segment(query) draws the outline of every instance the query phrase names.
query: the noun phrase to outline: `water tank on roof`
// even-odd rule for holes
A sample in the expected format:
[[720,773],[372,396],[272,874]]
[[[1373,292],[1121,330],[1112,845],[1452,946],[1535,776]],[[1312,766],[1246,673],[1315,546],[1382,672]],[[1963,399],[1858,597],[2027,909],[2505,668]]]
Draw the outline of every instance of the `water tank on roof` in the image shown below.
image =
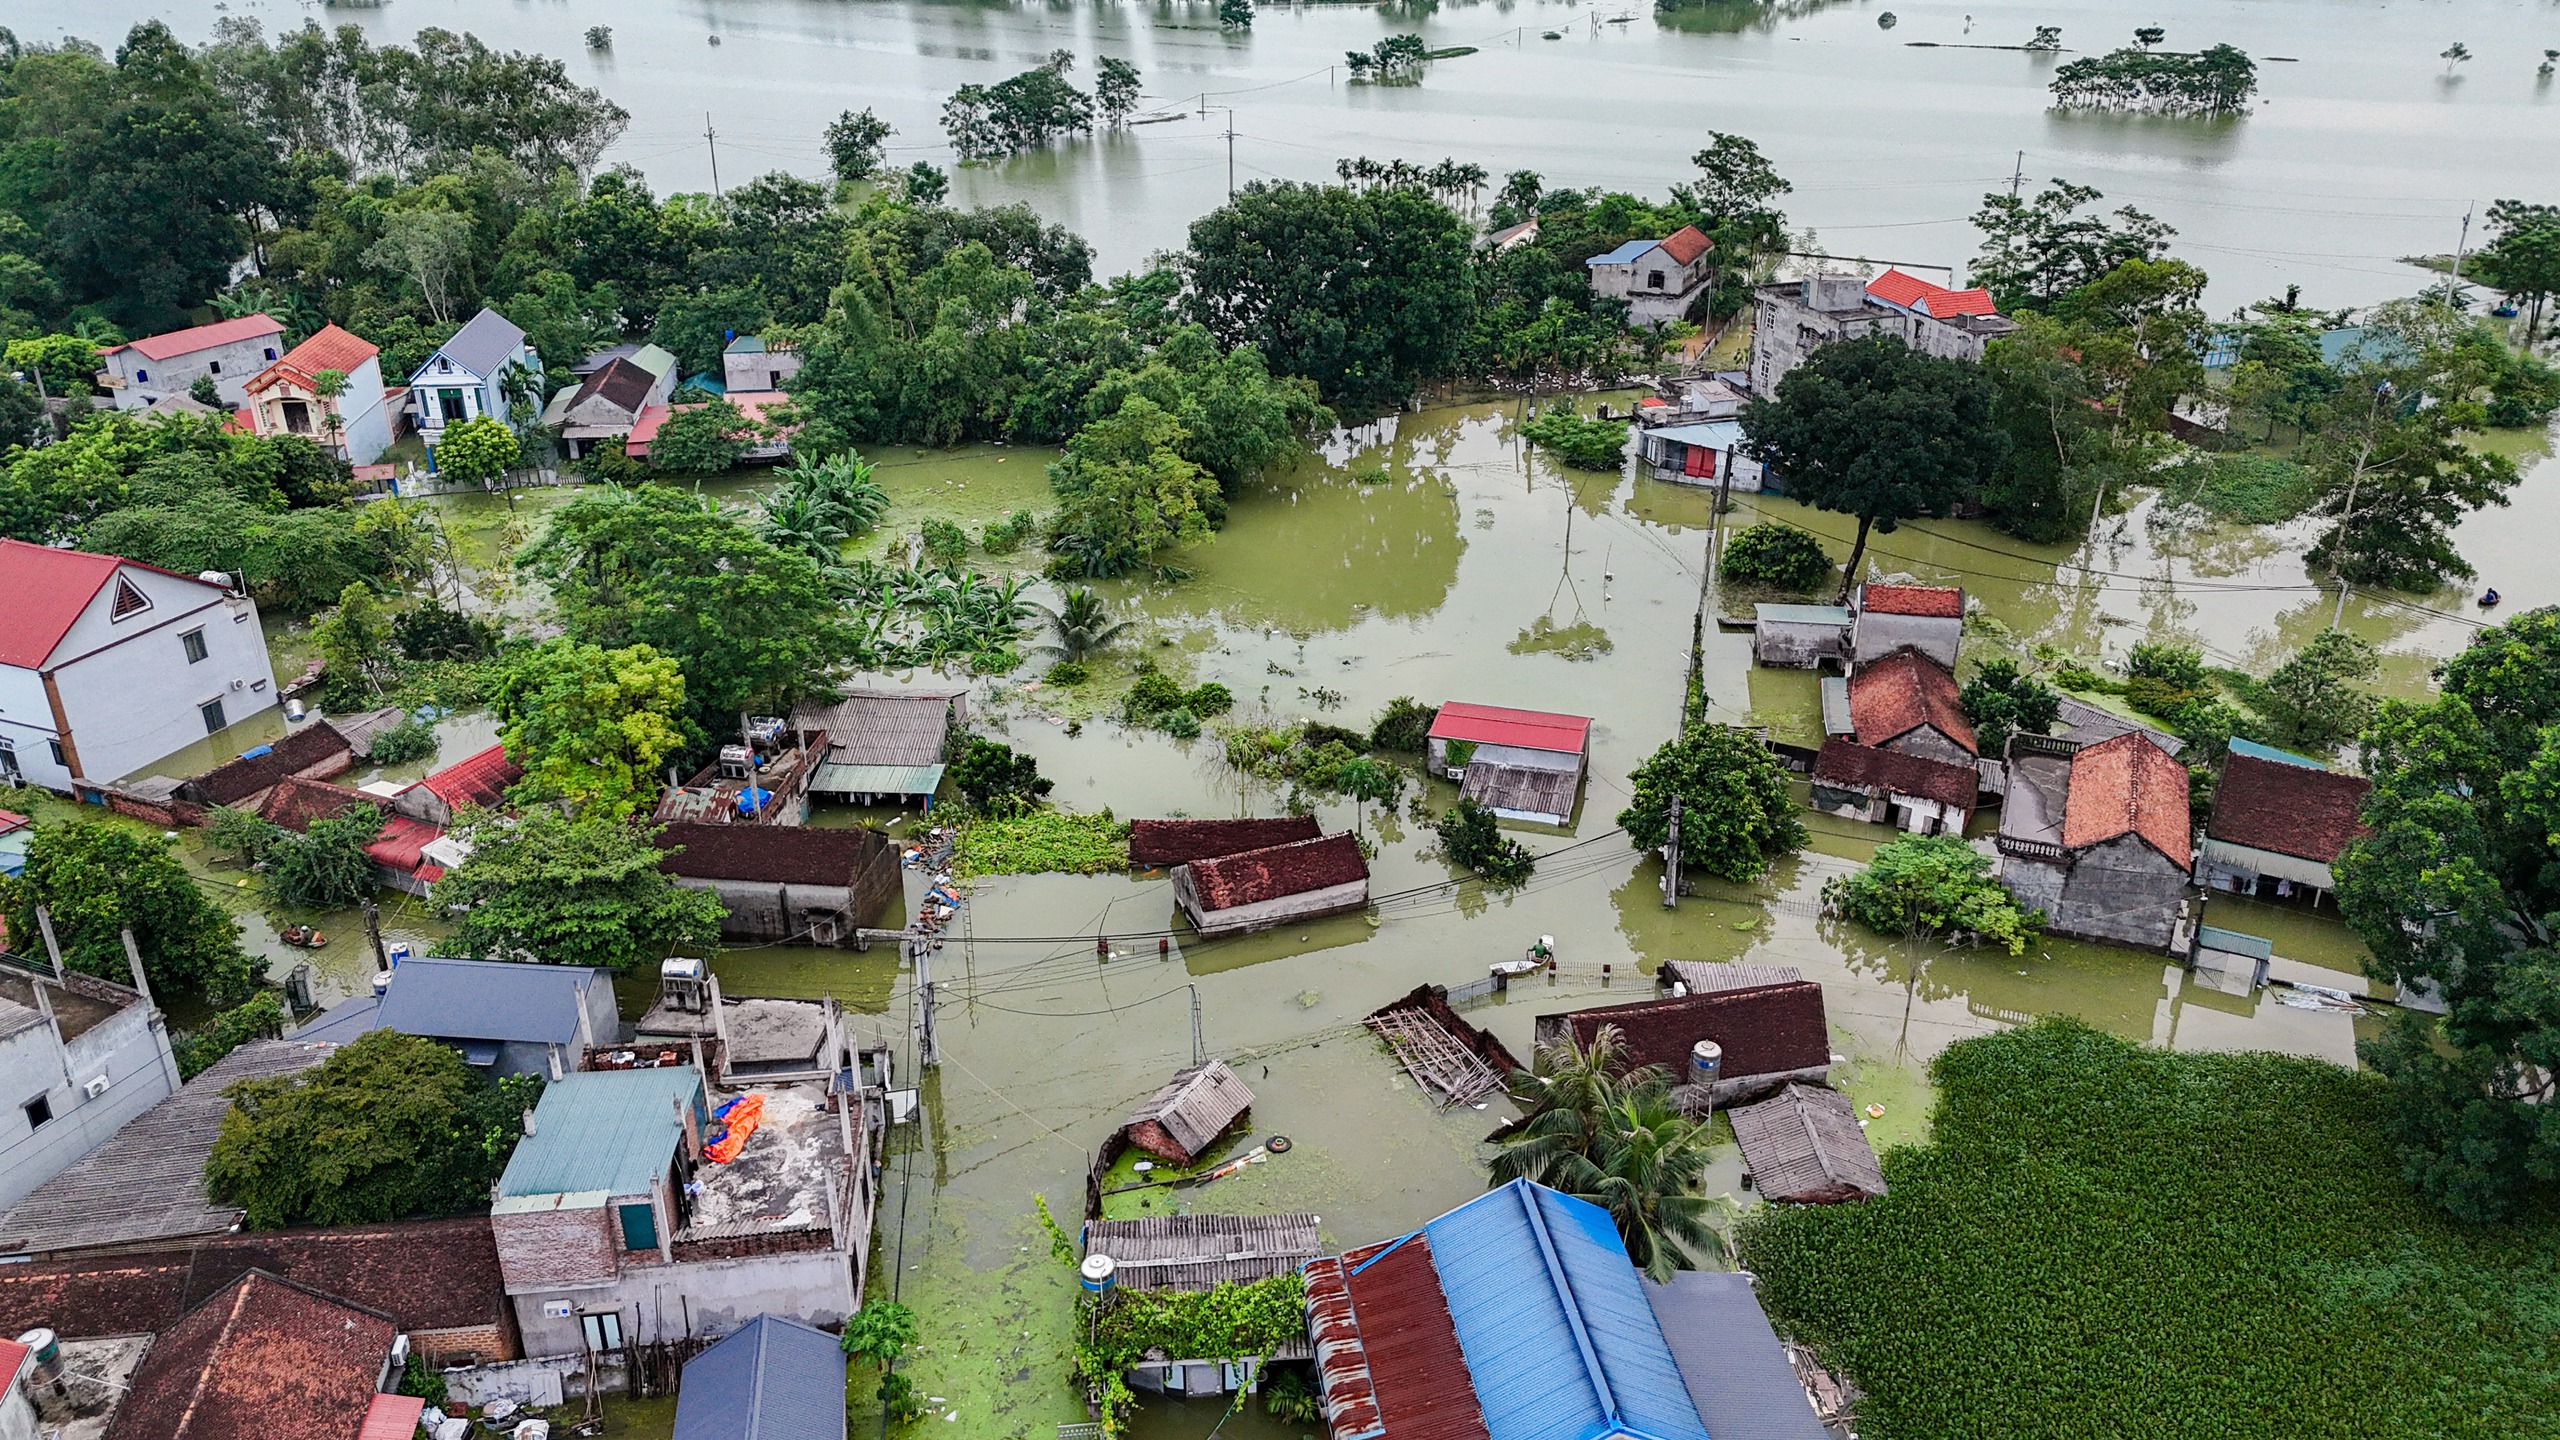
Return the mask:
[[1690,1083],[1712,1090],[1720,1077],[1724,1051],[1718,1042],[1702,1039],[1693,1045],[1690,1061]]
[[372,983],[373,993],[378,997],[385,996],[393,981],[393,973],[389,968],[375,972]]
[[724,780],[750,780],[754,774],[754,754],[748,747],[743,745],[722,746],[717,758],[718,776]]
[[1085,1291],[1097,1294],[1107,1292],[1115,1282],[1116,1262],[1107,1255],[1093,1254],[1087,1256],[1079,1266],[1080,1282]]

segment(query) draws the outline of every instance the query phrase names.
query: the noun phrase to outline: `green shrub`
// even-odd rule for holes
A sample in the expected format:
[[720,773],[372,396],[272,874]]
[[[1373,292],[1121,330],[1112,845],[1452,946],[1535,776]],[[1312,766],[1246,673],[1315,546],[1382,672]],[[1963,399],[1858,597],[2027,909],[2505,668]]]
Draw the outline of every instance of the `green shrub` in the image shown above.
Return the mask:
[[1211,717],[1227,713],[1233,708],[1234,700],[1229,688],[1217,682],[1206,682],[1192,690],[1185,696],[1183,708],[1196,716]]
[[990,556],[1012,555],[1037,531],[1037,517],[1029,510],[1017,510],[1001,520],[989,522],[982,530],[979,545]]
[[963,878],[991,875],[1045,873],[1098,874],[1127,868],[1126,825],[1114,820],[1110,812],[1082,814],[1046,809],[970,820],[963,826],[955,858],[955,874]]
[[1824,906],[1882,934],[1899,937],[1911,931],[2000,944],[2011,955],[2022,954],[2043,922],[2042,912],[2025,913],[1992,874],[1992,861],[1958,837],[1901,835],[1881,846],[1867,868],[1826,882],[1822,894]]
[[2129,679],[2155,679],[2183,689],[2198,690],[2207,689],[2209,682],[2200,649],[2165,641],[2144,641],[2134,645],[2128,655],[2125,669]]
[[1550,409],[1531,418],[1520,427],[1522,436],[1532,444],[1553,452],[1569,467],[1594,471],[1613,471],[1622,468],[1628,429],[1628,421],[1584,417],[1564,409]]
[[1453,808],[1441,816],[1435,827],[1450,860],[1499,887],[1510,888],[1524,884],[1534,872],[1536,858],[1518,841],[1500,834],[1494,811],[1473,800],[1462,798]]
[[1045,677],[1049,684],[1069,687],[1083,684],[1091,678],[1090,667],[1083,661],[1061,661],[1051,667]]
[[434,725],[412,717],[375,733],[370,743],[371,761],[381,765],[398,765],[428,758],[438,751],[438,742]]
[[939,518],[927,518],[921,522],[920,529],[924,553],[929,560],[946,567],[957,566],[966,559],[970,546],[967,534],[955,523]]
[[1197,714],[1186,706],[1160,713],[1154,720],[1154,728],[1177,738],[1196,738],[1202,731],[1202,726]]
[[961,747],[948,773],[968,805],[997,815],[1035,808],[1053,787],[1053,782],[1039,774],[1035,757],[1016,753],[1008,745],[972,736]]
[[2280,524],[2301,516],[2317,496],[2317,482],[2305,466],[2281,458],[2249,455],[2217,455],[2196,460],[2172,475],[2173,495],[2215,516],[2253,524]]
[[1397,753],[1421,754],[1426,748],[1429,729],[1436,719],[1437,708],[1421,705],[1410,697],[1399,697],[1388,702],[1374,723],[1369,736],[1369,745],[1372,749]]
[[2124,682],[2121,692],[2133,709],[2163,720],[2170,720],[2190,704],[2217,698],[2213,690],[2186,687],[2171,681],[2148,675],[2139,675]]
[[262,990],[241,1005],[216,1015],[210,1024],[175,1035],[172,1045],[182,1081],[193,1078],[248,1040],[281,1035],[289,1018],[276,992]]
[[1959,704],[1975,728],[1983,756],[2003,755],[2008,737],[2014,733],[2047,734],[2059,715],[2059,696],[2005,657],[1986,661],[1960,691]]
[[1186,691],[1149,661],[1142,661],[1137,678],[1123,701],[1122,720],[1135,727],[1157,729],[1188,739],[1201,733],[1201,719],[1226,713],[1235,705],[1231,691],[1220,683],[1208,682]]
[[1814,592],[1830,586],[1838,575],[1837,567],[1815,536],[1796,527],[1777,522],[1759,522],[1739,531],[1727,545],[1721,565],[1726,578],[1798,592]]
[[2057,668],[2052,674],[2053,683],[2063,689],[2080,693],[2121,694],[2124,689],[2123,683],[2075,661]]

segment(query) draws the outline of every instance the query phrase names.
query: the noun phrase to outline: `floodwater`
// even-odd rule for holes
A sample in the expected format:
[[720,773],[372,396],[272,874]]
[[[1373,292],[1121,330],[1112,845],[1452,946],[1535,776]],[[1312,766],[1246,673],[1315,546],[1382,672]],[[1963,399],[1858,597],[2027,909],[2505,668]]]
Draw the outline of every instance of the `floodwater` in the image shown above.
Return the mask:
[[[2455,249],[2466,207],[2536,193],[2560,147],[2560,94],[2533,72],[2553,37],[2546,0],[2160,0],[2137,13],[2095,0],[1704,0],[1667,13],[1620,0],[1265,5],[1250,32],[1221,31],[1209,0],[1139,4],[991,3],[987,0],[685,0],[639,8],[592,0],[403,0],[318,13],[392,42],[433,24],[551,55],[633,112],[629,131],[607,160],[639,166],[662,192],[727,185],[775,168],[823,178],[819,130],[842,109],[871,106],[896,126],[890,159],[952,163],[937,117],[952,90],[1019,72],[1059,47],[1076,53],[1081,84],[1104,54],[1139,65],[1150,105],[1177,117],[957,174],[956,199],[973,204],[1024,200],[1091,239],[1108,274],[1180,245],[1191,220],[1255,178],[1326,179],[1344,156],[1476,162],[1495,175],[1535,168],[1553,184],[1662,191],[1714,129],[1752,135],[1798,187],[1787,208],[1827,251],[1928,265],[1962,265],[1976,245],[1966,221],[1987,189],[2063,175],[2164,217],[2181,230],[2180,252],[2214,273],[2217,311],[2303,285],[2307,302],[2344,307],[2407,292],[2417,277],[2397,257]],[[2247,118],[2215,121],[2056,113],[2044,88],[2060,60],[2125,45],[2135,24],[2164,25],[2173,48],[2233,43],[2260,59],[2263,101]],[[197,40],[225,13],[285,29],[316,13],[303,5],[112,0],[76,7],[3,0],[0,21],[31,43],[78,34],[111,48],[132,22],[155,15]],[[1416,86],[1351,85],[1338,69],[1344,53],[1405,30],[1477,52],[1436,63]],[[2062,57],[2014,50],[2044,24],[2062,28]],[[614,30],[610,49],[590,52],[581,37],[599,23]],[[2455,40],[2478,58],[2450,68],[2437,56]]]

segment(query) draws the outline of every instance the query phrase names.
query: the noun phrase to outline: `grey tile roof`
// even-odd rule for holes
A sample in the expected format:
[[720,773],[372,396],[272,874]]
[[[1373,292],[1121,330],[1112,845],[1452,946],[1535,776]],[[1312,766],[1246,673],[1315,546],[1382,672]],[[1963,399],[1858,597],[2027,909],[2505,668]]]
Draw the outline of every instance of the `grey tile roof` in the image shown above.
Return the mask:
[[1829,1440],[1746,1276],[1737,1272],[1681,1271],[1666,1285],[1645,1284],[1646,1296],[1702,1421],[1715,1440]]
[[[525,339],[525,332],[494,310],[484,307],[435,353],[484,379],[494,378],[498,367]],[[411,377],[413,383],[426,375],[436,359],[432,355]]]
[[846,1360],[836,1337],[791,1319],[761,1314],[690,1361],[684,1367],[673,1431],[675,1440],[843,1440],[846,1434]]

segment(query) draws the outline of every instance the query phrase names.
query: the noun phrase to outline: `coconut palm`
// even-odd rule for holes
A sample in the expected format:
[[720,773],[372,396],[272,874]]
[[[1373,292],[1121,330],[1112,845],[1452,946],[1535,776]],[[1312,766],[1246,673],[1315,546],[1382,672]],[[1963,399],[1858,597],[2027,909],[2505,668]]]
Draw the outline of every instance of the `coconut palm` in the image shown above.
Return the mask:
[[1064,661],[1081,663],[1128,628],[1128,622],[1112,620],[1102,599],[1090,589],[1078,587],[1067,591],[1059,608],[1036,607],[1048,620],[1054,640],[1037,648],[1043,652],[1057,655]]
[[1629,1051],[1620,1029],[1604,1023],[1586,1046],[1570,1034],[1538,1048],[1535,1060],[1539,1072],[1513,1071],[1506,1083],[1512,1096],[1530,1116],[1503,1140],[1504,1149],[1492,1159],[1492,1175],[1496,1184],[1523,1178],[1550,1184],[1565,1160],[1589,1155],[1603,1115],[1630,1086],[1648,1088],[1667,1084],[1667,1075],[1657,1067],[1628,1068]]
[[1698,1194],[1710,1157],[1709,1125],[1682,1112],[1670,1099],[1667,1089],[1656,1084],[1621,1094],[1601,1112],[1590,1156],[1565,1160],[1551,1184],[1609,1212],[1636,1267],[1656,1283],[1666,1283],[1677,1269],[1694,1268],[1698,1260],[1724,1252],[1724,1238],[1713,1223],[1727,1203]]

